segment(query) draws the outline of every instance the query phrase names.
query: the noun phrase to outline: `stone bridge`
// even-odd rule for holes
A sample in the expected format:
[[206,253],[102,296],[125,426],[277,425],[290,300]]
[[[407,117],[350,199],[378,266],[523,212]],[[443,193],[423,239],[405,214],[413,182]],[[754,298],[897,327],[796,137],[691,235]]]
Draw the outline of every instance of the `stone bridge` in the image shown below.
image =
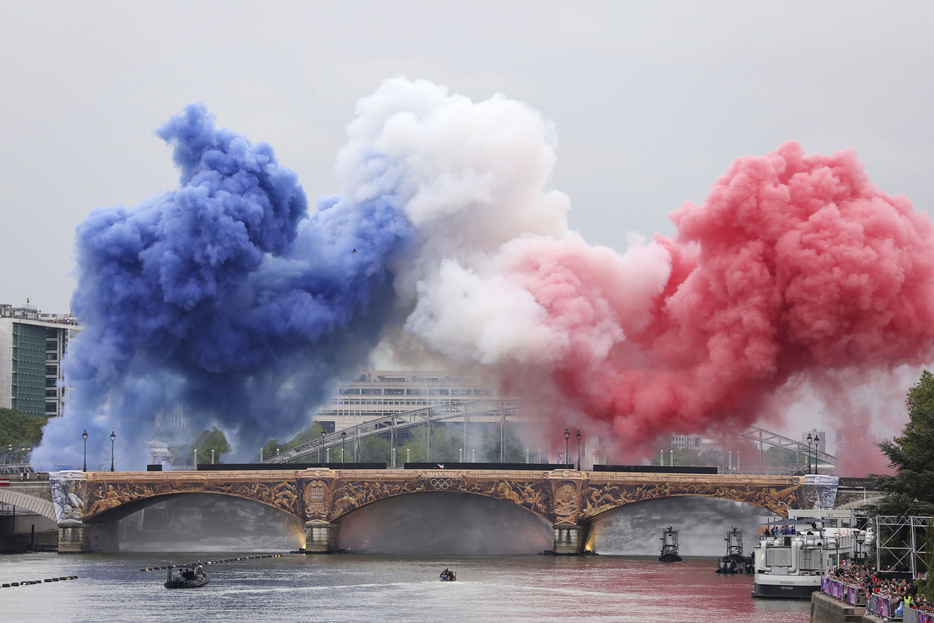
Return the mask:
[[833,508],[838,478],[825,476],[781,476],[577,471],[561,469],[551,471],[431,470],[349,470],[315,468],[304,470],[161,472],[52,472],[49,477],[58,527],[60,553],[106,550],[108,541],[115,538],[118,519],[172,496],[194,493],[209,493],[239,497],[261,503],[290,514],[305,524],[307,552],[325,552],[335,550],[340,518],[366,505],[395,496],[455,492],[485,496],[513,504],[539,516],[555,525],[555,554],[580,554],[587,528],[597,516],[630,503],[674,496],[699,496],[721,498],[754,505],[786,517],[788,508]]

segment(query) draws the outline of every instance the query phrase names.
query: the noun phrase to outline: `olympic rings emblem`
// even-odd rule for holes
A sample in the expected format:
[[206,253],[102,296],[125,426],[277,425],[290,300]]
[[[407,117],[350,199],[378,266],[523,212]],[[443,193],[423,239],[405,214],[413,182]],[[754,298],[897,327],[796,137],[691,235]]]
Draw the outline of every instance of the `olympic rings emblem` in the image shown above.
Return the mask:
[[450,479],[432,479],[430,482],[431,488],[439,490],[446,490],[450,488],[455,483]]

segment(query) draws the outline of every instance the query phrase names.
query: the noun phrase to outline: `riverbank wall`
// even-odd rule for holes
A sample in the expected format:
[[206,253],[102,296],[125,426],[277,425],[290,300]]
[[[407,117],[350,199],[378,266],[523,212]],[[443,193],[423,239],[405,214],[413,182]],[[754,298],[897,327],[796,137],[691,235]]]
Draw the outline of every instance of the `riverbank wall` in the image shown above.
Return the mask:
[[883,623],[881,618],[863,614],[865,606],[855,606],[816,590],[811,597],[810,623]]

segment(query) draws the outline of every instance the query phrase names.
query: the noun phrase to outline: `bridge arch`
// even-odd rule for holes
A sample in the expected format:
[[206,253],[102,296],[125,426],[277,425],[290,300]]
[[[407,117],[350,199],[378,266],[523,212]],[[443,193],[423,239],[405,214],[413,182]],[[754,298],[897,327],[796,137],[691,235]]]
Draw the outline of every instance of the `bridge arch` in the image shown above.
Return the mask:
[[51,502],[38,497],[15,491],[11,491],[0,489],[0,502],[9,505],[41,515],[56,522],[56,516],[54,506]]
[[762,517],[773,515],[757,505],[709,496],[672,496],[644,500],[617,507],[594,517],[585,530],[584,549],[602,554],[621,555],[655,556],[659,554],[661,533],[667,525],[680,532],[681,554],[691,556],[723,556],[725,552],[725,535],[731,528],[736,527],[743,533],[745,553],[751,553],[760,533]]
[[265,500],[243,495],[220,491],[176,491],[156,494],[148,497],[138,497],[134,499],[122,500],[115,504],[107,497],[95,499],[91,504],[83,522],[90,524],[115,522],[124,519],[137,512],[167,501],[198,495],[209,495],[247,501],[283,513],[292,514]]
[[439,553],[484,555],[507,554],[535,554],[553,548],[553,526],[548,520],[510,502],[476,494],[453,492],[418,492],[390,497],[364,505],[338,518],[333,524],[337,529],[335,536],[338,548],[360,553],[402,554],[424,554]]
[[[548,521],[552,520],[550,486],[546,481],[531,482],[499,480],[480,483],[472,479],[442,474],[430,474],[424,478],[391,482],[356,480],[347,479],[336,482],[311,481],[305,485],[306,512],[310,519],[319,519],[333,522],[359,509],[384,500],[412,495],[442,495],[446,493],[460,493],[507,502]],[[315,518],[316,506],[313,501],[326,499],[328,504],[320,504],[329,510]]]

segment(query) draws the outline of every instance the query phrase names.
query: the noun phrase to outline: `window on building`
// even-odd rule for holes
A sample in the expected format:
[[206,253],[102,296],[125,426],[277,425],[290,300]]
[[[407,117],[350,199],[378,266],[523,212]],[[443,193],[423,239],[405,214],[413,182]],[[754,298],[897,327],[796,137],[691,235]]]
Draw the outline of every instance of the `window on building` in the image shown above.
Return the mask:
[[46,376],[57,376],[58,370],[57,366],[55,365],[46,365]]
[[45,394],[46,398],[57,398],[57,389],[51,389],[53,390],[46,389]]
[[47,352],[46,355],[46,360],[49,361],[57,361],[57,353],[53,352]]
[[45,412],[48,413],[56,413],[57,411],[57,403],[53,402],[46,402],[45,405]]
[[48,388],[52,387],[56,387],[56,385],[57,379],[53,378],[46,378],[45,386]]

